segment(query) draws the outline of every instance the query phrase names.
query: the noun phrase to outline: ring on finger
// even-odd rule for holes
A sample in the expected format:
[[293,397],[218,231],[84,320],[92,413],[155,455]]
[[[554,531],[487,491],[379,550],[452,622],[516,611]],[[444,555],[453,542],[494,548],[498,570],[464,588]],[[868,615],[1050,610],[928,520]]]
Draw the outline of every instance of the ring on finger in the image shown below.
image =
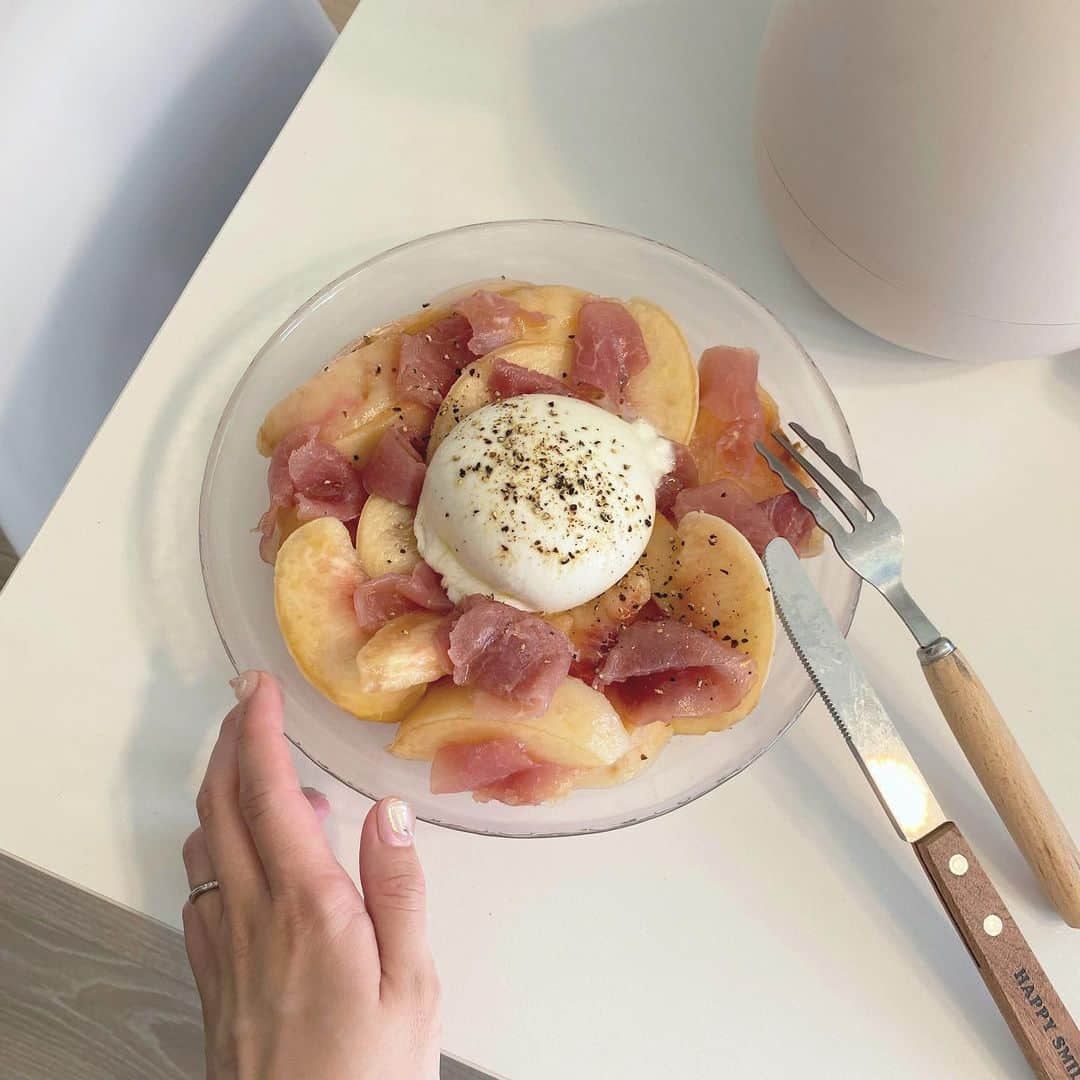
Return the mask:
[[188,902],[193,905],[198,898],[208,892],[220,889],[220,884],[216,879],[212,879],[197,885],[192,888],[188,895]]

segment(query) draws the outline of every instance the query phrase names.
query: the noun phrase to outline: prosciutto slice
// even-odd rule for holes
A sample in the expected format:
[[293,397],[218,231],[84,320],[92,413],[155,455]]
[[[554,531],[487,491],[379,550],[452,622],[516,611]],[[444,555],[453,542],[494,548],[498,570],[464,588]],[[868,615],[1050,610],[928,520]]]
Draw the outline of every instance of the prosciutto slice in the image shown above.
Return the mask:
[[633,623],[622,630],[598,671],[597,680],[624,720],[635,725],[728,711],[739,703],[750,689],[755,663],[739,650],[723,644],[704,632],[669,619]]
[[515,705],[519,715],[543,715],[556,689],[568,673],[573,651],[566,635],[538,616],[475,594],[465,599],[462,609],[450,632],[449,651],[455,685],[467,685]]
[[473,791],[473,798],[479,802],[497,801],[510,805],[537,805],[555,800],[569,794],[577,781],[581,771],[573,768],[544,763],[535,765],[489,785],[477,788]]
[[761,556],[769,542],[779,536],[785,536],[799,555],[809,555],[810,541],[815,523],[811,515],[801,505],[792,493],[786,492],[759,503],[755,502],[735,480],[720,480],[698,487],[683,489],[675,499],[673,513],[677,521],[687,513],[698,510],[723,518],[736,528],[751,544]]
[[804,557],[811,553],[811,540],[816,524],[813,517],[801,504],[793,493],[789,491],[763,501],[758,504],[769,520],[777,535],[785,537],[799,556]]
[[401,399],[412,401],[436,410],[460,372],[472,359],[468,346],[473,331],[468,319],[462,314],[454,313],[438,321],[421,333],[402,336],[396,380],[397,393]]
[[420,561],[410,574],[392,573],[365,580],[356,587],[353,596],[354,609],[360,629],[366,633],[373,633],[391,619],[403,614],[418,610],[449,612],[453,607],[442,587],[439,577],[429,565]]
[[487,290],[480,290],[456,304],[455,312],[467,319],[472,330],[467,349],[478,357],[519,339],[527,327],[542,326],[552,317],[545,313],[528,310],[509,298]]
[[674,453],[674,463],[672,469],[662,477],[656,488],[656,507],[658,512],[671,515],[677,495],[684,489],[697,486],[699,479],[698,468],[689,448],[679,442],[670,442]]
[[568,377],[562,379],[533,370],[498,357],[494,362],[488,378],[488,388],[496,398],[507,398],[528,394],[548,394],[574,397],[579,396],[576,387]]
[[582,306],[579,313],[572,370],[572,375],[579,381],[597,389],[601,395],[599,403],[612,410],[626,413],[626,392],[629,379],[647,367],[649,356],[641,330],[631,314],[622,304],[608,300],[588,300]]
[[754,349],[726,346],[708,348],[702,355],[700,365],[700,405],[723,425],[723,432],[715,446],[717,456],[723,460],[732,475],[742,475],[751,471],[757,462],[754,442],[765,438],[764,410],[757,391],[758,355]]
[[268,467],[267,484],[270,498],[268,508],[259,520],[260,556],[268,563],[273,564],[277,549],[277,519],[279,511],[294,506],[301,521],[330,516],[346,522],[356,518],[367,496],[359,474],[350,461],[332,446],[317,441],[319,430],[318,425],[301,425],[290,432],[278,443]]
[[723,519],[736,528],[751,544],[759,555],[763,554],[768,543],[778,535],[769,515],[746,492],[735,480],[721,479],[705,485],[683,489],[676,498],[672,509],[677,522],[690,511],[703,511]]
[[536,763],[527,754],[523,743],[513,739],[494,739],[478,743],[459,743],[446,745],[437,752],[433,760],[430,777],[430,789],[433,794],[441,794],[468,791],[494,784],[516,773],[532,768]]
[[398,426],[393,426],[384,432],[361,473],[363,484],[368,493],[381,496],[405,506],[414,507],[418,504],[426,471],[424,460],[412,444],[405,430]]

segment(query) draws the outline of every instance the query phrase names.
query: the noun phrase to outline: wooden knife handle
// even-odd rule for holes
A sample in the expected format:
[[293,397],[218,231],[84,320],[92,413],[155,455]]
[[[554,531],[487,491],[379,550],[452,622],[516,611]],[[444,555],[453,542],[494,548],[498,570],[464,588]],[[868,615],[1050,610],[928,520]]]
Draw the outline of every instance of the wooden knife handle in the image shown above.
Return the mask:
[[973,957],[983,979],[1037,1077],[1058,1080],[1080,1077],[1080,1031],[1065,1007],[996,890],[954,822],[947,822],[913,845],[932,883]]
[[934,646],[920,652],[925,677],[955,737],[986,792],[1054,907],[1071,927],[1080,927],[1080,853],[985,687],[957,649],[933,660]]

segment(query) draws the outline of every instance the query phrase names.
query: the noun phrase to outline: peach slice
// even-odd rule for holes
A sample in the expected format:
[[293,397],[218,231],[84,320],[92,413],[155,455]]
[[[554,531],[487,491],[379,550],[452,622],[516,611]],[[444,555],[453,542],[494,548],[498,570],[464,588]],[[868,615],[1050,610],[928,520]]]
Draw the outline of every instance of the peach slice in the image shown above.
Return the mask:
[[393,423],[400,422],[417,431],[426,431],[429,421],[429,411],[414,403],[397,403],[395,384],[401,333],[395,330],[378,337],[366,336],[341,351],[315,374],[274,406],[267,415],[258,433],[257,446],[260,453],[269,456],[280,439],[299,424],[319,424],[321,429],[320,437],[360,464],[366,460],[382,432]]
[[576,661],[591,662],[598,659],[604,646],[620,627],[631,622],[638,611],[646,605],[652,593],[649,574],[640,560],[623,577],[603,593],[593,599],[566,611],[545,614],[544,619],[564,632],[571,643]]
[[426,456],[429,462],[438,446],[455,425],[473,412],[495,400],[488,388],[488,377],[496,358],[500,357],[512,363],[555,377],[569,371],[572,357],[572,342],[535,342],[525,341],[510,345],[478,359],[464,369],[443,400],[432,424]]
[[364,504],[358,521],[356,546],[358,559],[365,573],[371,578],[388,573],[409,573],[421,560],[414,532],[414,509],[373,494]]
[[630,739],[617,714],[602,694],[575,678],[567,678],[558,688],[547,711],[541,716],[527,719],[503,718],[485,718],[475,707],[475,691],[446,682],[431,687],[422,701],[405,716],[389,749],[396,756],[416,760],[431,760],[442,746],[509,738],[520,741],[535,760],[556,765],[587,769],[613,765],[628,751]]
[[666,601],[671,590],[676,568],[681,564],[684,543],[668,518],[658,513],[655,517],[653,529],[648,544],[637,565],[645,570],[648,576],[653,597],[661,607],[670,612],[670,607]]
[[663,435],[677,442],[687,443],[694,429],[698,411],[699,380],[697,367],[681,330],[664,309],[646,300],[635,298],[625,304],[641,329],[650,358],[649,364],[629,381],[627,388],[630,403],[635,413],[648,421]]
[[274,572],[275,608],[282,636],[298,668],[312,685],[341,708],[362,719],[394,723],[415,704],[423,694],[423,687],[374,693],[366,690],[356,663],[357,654],[370,637],[359,629],[353,607],[353,589],[366,578],[344,525],[331,517],[308,522],[292,533],[279,550]]
[[626,752],[612,765],[586,770],[574,786],[582,788],[595,788],[612,787],[626,782],[650,767],[659,756],[673,734],[671,726],[663,722],[655,722],[629,730],[630,745]]
[[511,289],[505,294],[526,310],[541,312],[551,316],[543,326],[528,326],[520,341],[563,344],[576,332],[578,314],[582,304],[590,295],[579,289],[564,285],[534,286]]
[[355,660],[360,676],[360,687],[366,692],[395,691],[428,684],[450,673],[451,669],[445,646],[438,641],[446,616],[430,612],[415,612],[401,615],[387,622],[358,650]]
[[717,517],[699,511],[684,515],[677,532],[683,548],[672,569],[670,586],[657,596],[657,601],[677,618],[711,634],[727,646],[740,649],[756,662],[755,676],[748,694],[735,708],[723,713],[675,720],[672,725],[677,734],[699,734],[726,729],[749,714],[756,705],[770,668],[775,642],[775,622],[773,600],[762,563],[747,540],[734,527]]

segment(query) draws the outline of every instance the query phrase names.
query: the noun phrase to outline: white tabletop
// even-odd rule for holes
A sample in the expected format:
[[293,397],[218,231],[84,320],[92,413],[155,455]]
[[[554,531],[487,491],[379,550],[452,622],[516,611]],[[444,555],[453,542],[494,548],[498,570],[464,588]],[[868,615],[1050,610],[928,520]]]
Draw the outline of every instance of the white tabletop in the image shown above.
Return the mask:
[[[204,600],[196,548],[196,503],[206,450],[227,395],[260,343],[317,286],[387,246],[432,230],[491,217],[552,216],[604,222],[661,239],[728,272],[790,325],[822,367],[850,421],[865,468],[905,523],[911,589],[977,665],[1073,833],[1080,833],[1077,625],[1079,504],[1070,486],[1080,447],[1080,368],[1075,357],[975,367],[908,354],[869,337],[832,312],[800,281],[781,253],[756,200],[749,140],[754,63],[768,5],[687,0],[648,3],[365,0],[167,321],[0,602],[0,661],[6,770],[0,794],[0,843],[15,854],[131,907],[177,925],[185,887],[178,846],[194,822],[191,799],[228,694],[229,671]],[[516,1080],[574,1077],[732,1076],[1015,1077],[1027,1075],[1021,1057],[909,849],[897,840],[823,709],[814,704],[780,745],[739,778],[680,812],[630,830],[580,839],[522,842],[490,840],[421,826],[418,840],[430,881],[434,940],[446,992],[446,1050]],[[935,711],[904,632],[876,596],[865,594],[852,638],[947,810],[963,826],[1065,1000],[1080,1013],[1080,936],[1054,916]],[[330,795],[334,846],[351,869],[364,802],[299,760],[303,778]]]

